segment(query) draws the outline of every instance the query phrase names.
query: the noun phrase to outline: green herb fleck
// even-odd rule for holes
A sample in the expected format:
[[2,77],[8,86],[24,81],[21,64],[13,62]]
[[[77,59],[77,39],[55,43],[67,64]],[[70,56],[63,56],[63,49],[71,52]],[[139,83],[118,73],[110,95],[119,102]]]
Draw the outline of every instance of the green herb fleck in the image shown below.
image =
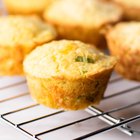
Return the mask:
[[75,59],[76,62],[83,62],[83,57],[81,56],[77,56]]
[[87,57],[88,58],[81,56],[77,56],[75,59],[76,62],[81,62],[92,63],[96,62],[91,58]]
[[86,70],[81,71],[83,72],[83,74],[87,73],[89,71]]
[[94,60],[91,58],[87,58],[87,62],[90,63],[94,63]]

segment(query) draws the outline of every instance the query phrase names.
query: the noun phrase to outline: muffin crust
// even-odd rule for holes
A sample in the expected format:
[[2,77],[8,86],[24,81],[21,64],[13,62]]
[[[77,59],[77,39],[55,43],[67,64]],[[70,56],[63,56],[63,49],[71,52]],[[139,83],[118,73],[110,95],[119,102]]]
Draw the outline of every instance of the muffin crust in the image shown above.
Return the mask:
[[31,17],[13,16],[10,16],[6,17],[1,17],[0,20],[0,63],[1,61],[0,68],[0,75],[14,75],[23,74],[22,63],[23,60],[26,55],[32,50],[39,45],[52,40],[56,37],[56,33],[53,27],[47,24],[42,22],[39,18],[35,16]]
[[91,45],[85,44],[79,41],[74,41],[62,40],[60,41],[54,41],[37,48],[29,55],[27,57],[24,62],[24,68],[27,78],[29,88],[32,96],[35,100],[41,104],[48,106],[52,108],[63,108],[69,110],[75,110],[84,108],[92,104],[99,103],[103,96],[104,91],[111,73],[116,63],[116,58],[107,56],[101,53]]

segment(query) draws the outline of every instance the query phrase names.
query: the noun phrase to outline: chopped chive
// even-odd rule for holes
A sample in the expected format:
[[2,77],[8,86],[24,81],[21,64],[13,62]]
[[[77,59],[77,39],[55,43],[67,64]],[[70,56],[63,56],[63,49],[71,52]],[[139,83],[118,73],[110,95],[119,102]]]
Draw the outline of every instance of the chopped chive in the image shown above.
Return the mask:
[[81,56],[77,56],[75,59],[76,62],[83,62],[83,57]]
[[86,70],[81,71],[83,72],[83,74],[87,73],[89,71]]
[[81,56],[77,56],[75,59],[76,62],[80,62],[93,63],[95,62],[93,59],[88,57],[88,58]]
[[91,58],[87,58],[87,62],[90,63],[94,63],[94,60]]

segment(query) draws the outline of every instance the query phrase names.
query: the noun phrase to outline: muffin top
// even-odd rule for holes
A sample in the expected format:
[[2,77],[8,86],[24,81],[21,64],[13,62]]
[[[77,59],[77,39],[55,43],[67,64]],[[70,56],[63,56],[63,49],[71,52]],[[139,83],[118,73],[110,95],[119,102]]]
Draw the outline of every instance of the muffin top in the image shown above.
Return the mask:
[[8,16],[6,17],[0,17],[0,46],[7,47],[18,47],[16,46],[26,47],[26,46],[30,48],[39,44],[39,45],[45,42],[47,42],[55,38],[56,37],[56,33],[54,29],[49,25],[40,20],[38,17],[34,16],[30,17],[16,16]]
[[116,42],[118,45],[119,47],[119,45],[125,48],[127,47],[133,49],[140,48],[140,23],[138,22],[123,22],[125,23],[120,23],[118,24],[110,30],[107,34],[107,38],[111,40]]
[[44,18],[49,21],[56,23],[69,25],[87,27],[91,28],[96,27],[100,27],[106,23],[115,22],[119,20],[122,14],[122,12],[120,8],[116,5],[110,2],[99,0],[59,0],[54,2],[53,2],[45,12],[44,14]]
[[112,0],[114,1],[127,6],[132,7],[139,7],[140,9],[140,0]]
[[36,77],[43,78],[55,77],[59,78],[63,78],[72,79],[90,76],[103,71],[107,69],[113,68],[117,60],[113,57],[107,56],[100,52],[93,46],[83,43],[79,41],[62,40],[60,41],[53,41],[42,46],[37,48],[29,54],[26,58],[24,62],[24,69],[27,74],[30,74]]
[[32,14],[44,12],[42,11],[48,6],[51,1],[54,1],[52,0],[4,0],[4,2],[6,6],[6,7],[10,13],[19,14]]

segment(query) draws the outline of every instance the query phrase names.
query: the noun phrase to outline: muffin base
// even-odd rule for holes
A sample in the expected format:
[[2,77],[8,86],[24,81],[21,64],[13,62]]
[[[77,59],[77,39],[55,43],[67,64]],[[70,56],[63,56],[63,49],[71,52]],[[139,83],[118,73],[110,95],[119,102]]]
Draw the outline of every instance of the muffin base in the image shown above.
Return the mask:
[[111,68],[91,76],[79,79],[68,79],[60,77],[42,78],[38,78],[29,74],[27,74],[27,81],[29,86],[30,92],[33,98],[34,99],[39,103],[49,107],[52,108],[59,109],[57,108],[62,108],[68,110],[76,110],[85,108],[89,106],[89,105],[98,104],[102,98],[108,82],[110,75],[112,71],[112,68]]
[[140,50],[137,49],[137,48],[134,50],[130,49],[130,47],[128,46],[122,46],[118,44],[114,43],[116,42],[112,40],[111,42],[111,40],[109,41],[108,42],[109,49],[111,53],[113,56],[117,56],[119,59],[117,64],[115,68],[116,71],[123,76],[128,79],[133,80],[140,81],[140,57],[139,59],[140,54]]
[[0,47],[0,74],[1,76],[10,75],[22,75],[23,73],[23,68],[22,64],[24,56],[24,55],[21,48],[17,47]]
[[140,8],[133,7],[129,7],[125,5],[118,2],[114,2],[117,3],[121,8],[122,6],[123,12],[124,10],[123,19],[127,21],[128,20],[129,21],[130,20],[134,20],[139,21],[140,19],[140,15],[137,13],[140,13]]
[[100,43],[104,41],[104,37],[102,33],[100,33],[100,29],[99,28],[95,29],[97,28],[84,28],[79,26],[65,25],[61,25],[48,20],[47,22],[48,22],[54,26],[58,32],[58,39],[64,39],[64,38],[69,40],[73,39],[71,40],[78,40],[82,41],[86,43],[93,44],[100,47],[101,48],[105,48],[105,47],[104,43]]

